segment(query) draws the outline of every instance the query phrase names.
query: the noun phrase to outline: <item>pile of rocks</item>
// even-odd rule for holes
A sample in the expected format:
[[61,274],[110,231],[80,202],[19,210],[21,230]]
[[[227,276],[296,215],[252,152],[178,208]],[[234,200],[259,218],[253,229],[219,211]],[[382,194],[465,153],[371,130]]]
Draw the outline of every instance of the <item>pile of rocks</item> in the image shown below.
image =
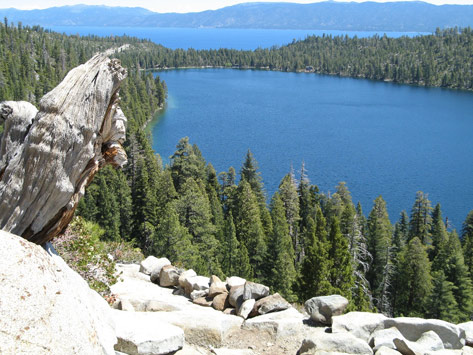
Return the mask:
[[352,312],[342,315],[348,304],[348,300],[338,294],[333,296],[315,297],[305,302],[305,308],[314,322],[323,325],[328,325],[326,334],[311,335],[304,340],[299,351],[300,354],[312,354],[324,351],[357,354],[376,354],[380,355],[397,354],[409,355],[426,354],[473,354],[473,349],[464,345],[470,344],[470,332],[473,328],[473,322],[465,323],[458,325],[435,319],[427,319],[406,317],[392,318],[376,313]]
[[195,304],[206,307],[212,307],[227,314],[237,315],[245,319],[263,315],[268,313],[286,310],[292,306],[281,296],[277,293],[270,295],[269,287],[258,283],[251,282],[239,277],[227,277],[225,283],[218,277],[214,275],[210,277],[198,276],[193,269],[184,270],[172,265],[170,261],[166,258],[158,258],[151,256],[142,261],[140,265],[140,272],[150,275],[150,281],[164,287],[170,287],[174,288],[173,293],[177,295],[183,295],[191,299]]

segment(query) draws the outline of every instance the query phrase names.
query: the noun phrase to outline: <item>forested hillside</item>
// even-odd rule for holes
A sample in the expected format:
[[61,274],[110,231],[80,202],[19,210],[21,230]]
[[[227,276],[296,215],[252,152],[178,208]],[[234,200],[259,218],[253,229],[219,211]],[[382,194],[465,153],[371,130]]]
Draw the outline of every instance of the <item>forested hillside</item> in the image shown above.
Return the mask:
[[157,46],[145,52],[139,52],[136,60],[144,68],[167,68],[215,66],[220,67],[247,68],[287,71],[308,71],[317,73],[389,81],[399,83],[473,90],[473,31],[469,28],[461,29],[437,30],[435,34],[425,36],[393,38],[376,36],[365,38],[342,36],[311,36],[302,41],[296,41],[286,46],[250,51],[242,51],[225,49],[213,50],[172,50]]
[[[0,100],[29,100],[37,104],[40,97],[60,80],[70,68],[86,60],[96,51],[130,42],[132,48],[118,55],[129,70],[129,77],[121,90],[122,108],[129,120],[126,147],[130,164],[122,171],[107,167],[96,176],[80,203],[78,214],[103,228],[103,241],[127,241],[141,248],[144,253],[167,257],[175,264],[195,269],[199,274],[236,275],[265,283],[291,301],[303,301],[312,296],[337,293],[351,300],[350,309],[374,310],[393,315],[411,315],[444,319],[455,323],[471,319],[473,311],[473,210],[467,217],[459,236],[443,219],[440,206],[432,207],[426,194],[418,193],[409,214],[403,212],[395,226],[391,225],[386,204],[380,195],[366,217],[360,204],[354,204],[346,184],[340,183],[333,194],[326,194],[308,180],[303,165],[300,172],[289,171],[281,181],[278,191],[268,200],[255,158],[249,150],[238,171],[233,168],[219,173],[205,160],[197,146],[191,144],[187,138],[180,140],[168,166],[164,167],[159,157],[152,150],[142,126],[165,101],[165,83],[138,69],[156,64],[153,54],[182,52],[170,52],[149,43],[126,37],[106,38],[65,36],[47,32],[40,28],[15,27],[0,24]],[[446,33],[439,41],[461,41],[464,35]],[[470,41],[471,31],[465,37]]]

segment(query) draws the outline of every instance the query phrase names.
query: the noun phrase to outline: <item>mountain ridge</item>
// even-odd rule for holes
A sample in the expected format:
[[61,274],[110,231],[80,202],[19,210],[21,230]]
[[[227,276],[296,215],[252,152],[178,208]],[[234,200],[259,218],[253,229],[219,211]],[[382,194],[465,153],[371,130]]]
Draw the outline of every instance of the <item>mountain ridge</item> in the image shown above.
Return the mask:
[[244,3],[213,10],[185,13],[156,13],[141,7],[115,7],[100,5],[76,5],[50,8],[39,10],[0,9],[0,14],[15,23],[21,22],[26,25],[57,26],[144,27],[163,27],[192,28],[205,27],[209,28],[286,29],[348,30],[357,31],[406,31],[433,32],[437,28],[467,27],[473,25],[473,5],[435,5],[420,1],[410,2],[389,2],[385,3],[367,2],[358,3],[346,2],[325,1],[311,4],[283,3]]

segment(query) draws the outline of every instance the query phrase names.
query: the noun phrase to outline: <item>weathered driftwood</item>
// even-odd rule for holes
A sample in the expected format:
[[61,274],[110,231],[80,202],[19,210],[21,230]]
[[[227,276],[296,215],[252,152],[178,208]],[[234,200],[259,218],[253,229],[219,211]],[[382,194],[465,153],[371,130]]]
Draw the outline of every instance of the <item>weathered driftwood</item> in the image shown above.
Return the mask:
[[120,166],[126,164],[126,155],[121,145],[125,137],[126,118],[119,107],[119,86],[126,76],[126,71],[117,60],[108,59],[107,54],[98,54],[84,64],[70,71],[62,82],[54,89],[42,98],[39,111],[32,105],[26,102],[4,102],[0,104],[0,121],[4,121],[4,131],[0,144],[0,229],[19,235],[33,242],[41,244],[50,240],[63,230],[70,221],[86,186],[101,167],[108,163]]

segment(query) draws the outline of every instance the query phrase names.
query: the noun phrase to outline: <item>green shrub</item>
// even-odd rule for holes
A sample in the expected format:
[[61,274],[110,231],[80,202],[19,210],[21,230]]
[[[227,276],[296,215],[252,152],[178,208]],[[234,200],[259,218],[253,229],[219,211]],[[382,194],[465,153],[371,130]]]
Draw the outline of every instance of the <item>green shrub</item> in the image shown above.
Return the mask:
[[69,266],[81,275],[88,283],[90,287],[98,292],[107,299],[110,294],[110,286],[117,282],[118,278],[115,268],[115,262],[136,262],[142,260],[143,256],[140,250],[132,247],[131,243],[119,242],[108,242],[101,239],[105,232],[98,224],[87,221],[80,217],[75,217],[66,230],[64,234],[54,239],[52,243],[59,254]]

